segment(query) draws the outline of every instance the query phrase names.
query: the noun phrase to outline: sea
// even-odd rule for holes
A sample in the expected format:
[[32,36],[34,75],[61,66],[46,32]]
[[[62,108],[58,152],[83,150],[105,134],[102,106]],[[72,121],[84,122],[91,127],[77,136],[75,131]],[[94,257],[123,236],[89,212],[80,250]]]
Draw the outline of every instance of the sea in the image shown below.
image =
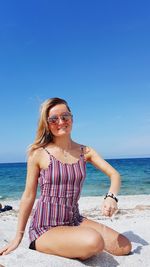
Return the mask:
[[[121,177],[121,188],[119,194],[122,195],[131,195],[150,194],[150,158],[127,158],[125,159],[107,159],[107,163],[108,162],[120,173]],[[22,194],[24,190],[26,177],[27,163],[0,163],[0,201],[9,199],[12,200],[16,200],[20,199]],[[89,163],[87,163],[87,167],[86,171],[87,173],[86,178],[83,185],[81,196],[101,196],[105,195],[108,191],[110,183],[109,177],[108,177],[99,170]],[[40,194],[40,190],[38,187],[37,198]]]

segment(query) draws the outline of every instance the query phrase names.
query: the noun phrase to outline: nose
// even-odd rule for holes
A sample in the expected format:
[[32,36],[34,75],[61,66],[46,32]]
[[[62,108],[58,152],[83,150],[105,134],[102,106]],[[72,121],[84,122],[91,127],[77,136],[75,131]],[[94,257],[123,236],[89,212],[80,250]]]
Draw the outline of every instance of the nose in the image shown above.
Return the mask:
[[58,117],[58,122],[59,124],[63,124],[64,122],[64,120],[60,117]]

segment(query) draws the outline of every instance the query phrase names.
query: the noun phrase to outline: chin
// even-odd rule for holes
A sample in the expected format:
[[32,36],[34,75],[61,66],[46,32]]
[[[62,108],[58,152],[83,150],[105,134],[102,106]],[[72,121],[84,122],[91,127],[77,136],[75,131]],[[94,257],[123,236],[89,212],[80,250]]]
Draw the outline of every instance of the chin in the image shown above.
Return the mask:
[[57,136],[60,137],[58,136],[63,136],[70,135],[72,128],[71,127],[67,127],[64,129],[58,129],[60,130],[57,129],[53,130],[51,129],[53,135],[57,137]]
[[62,136],[66,136],[70,135],[70,131],[66,131],[62,132],[56,133],[54,135],[57,137]]

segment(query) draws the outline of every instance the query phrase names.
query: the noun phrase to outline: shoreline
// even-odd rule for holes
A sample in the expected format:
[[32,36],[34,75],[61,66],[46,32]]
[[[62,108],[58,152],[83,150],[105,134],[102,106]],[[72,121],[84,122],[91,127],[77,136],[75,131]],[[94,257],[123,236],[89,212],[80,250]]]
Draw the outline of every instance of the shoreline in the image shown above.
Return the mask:
[[[113,267],[118,266],[124,266],[149,267],[150,235],[149,227],[150,215],[150,195],[124,195],[126,196],[119,195],[118,212],[111,218],[106,217],[101,215],[100,207],[103,200],[103,196],[97,197],[80,197],[79,203],[80,213],[88,218],[104,224],[114,229],[128,237],[132,243],[132,251],[131,255],[125,256],[113,256],[105,252],[104,252],[83,262],[77,260],[73,260],[51,255],[47,255],[36,251],[29,250],[28,247],[29,243],[28,234],[28,226],[31,218],[29,218],[24,237],[19,247],[14,251],[8,255],[4,256],[0,256],[0,264],[6,267],[13,267],[11,266],[20,267],[32,266],[43,267],[53,267],[57,266],[64,267],[99,266],[105,267],[109,266]],[[8,201],[2,200],[0,202],[3,205],[9,205],[13,206],[13,210],[0,213],[0,248],[9,242],[14,237],[17,224],[17,219],[19,207],[19,200]]]

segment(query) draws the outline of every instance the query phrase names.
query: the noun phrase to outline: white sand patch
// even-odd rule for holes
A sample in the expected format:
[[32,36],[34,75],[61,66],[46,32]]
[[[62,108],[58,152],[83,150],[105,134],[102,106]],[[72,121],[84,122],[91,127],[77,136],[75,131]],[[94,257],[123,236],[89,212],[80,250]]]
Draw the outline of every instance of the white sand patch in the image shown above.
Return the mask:
[[[138,196],[119,196],[119,212],[111,219],[102,216],[100,208],[103,198],[101,197],[82,197],[79,202],[81,213],[89,218],[107,225],[128,237],[132,243],[133,248],[131,254],[127,256],[114,256],[104,252],[85,261],[73,260],[51,255],[47,255],[39,252],[28,249],[29,242],[28,237],[28,225],[22,242],[16,250],[5,256],[0,256],[0,266],[11,267],[13,266],[18,267],[58,267],[79,267],[84,266],[93,267],[113,267],[120,266],[125,267],[129,266],[136,267],[149,267],[150,265],[150,216],[150,195],[142,195]],[[0,214],[0,247],[4,246],[9,241],[14,237],[17,223],[17,217],[19,206],[19,201],[12,201],[11,203],[1,202],[4,205],[12,205],[14,209]]]

